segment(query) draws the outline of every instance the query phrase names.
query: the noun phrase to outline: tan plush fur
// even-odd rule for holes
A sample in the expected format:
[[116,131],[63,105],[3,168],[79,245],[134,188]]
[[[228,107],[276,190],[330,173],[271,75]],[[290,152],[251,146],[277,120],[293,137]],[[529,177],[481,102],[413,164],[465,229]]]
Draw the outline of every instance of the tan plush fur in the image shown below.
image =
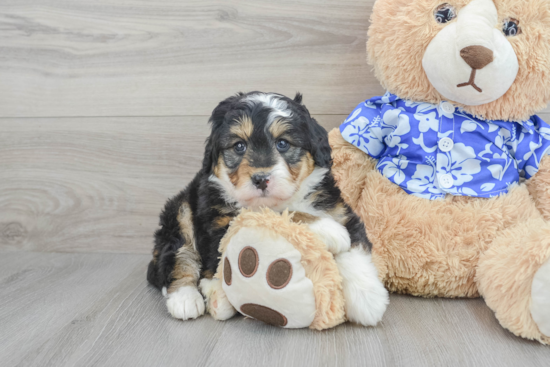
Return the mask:
[[[445,26],[433,22],[433,11],[444,2],[452,4],[458,12],[471,0],[454,0],[450,1],[432,0],[378,0],[374,6],[367,46],[369,64],[373,65],[376,76],[386,89],[402,98],[439,104],[443,98],[430,83],[422,67],[422,60],[426,49],[433,38]],[[517,55],[520,71],[513,85],[503,97],[491,103],[475,107],[455,104],[464,108],[465,111],[476,116],[493,120],[520,121],[525,120],[546,107],[550,97],[550,0],[494,0],[501,20],[509,17],[521,20],[522,35],[509,39]]]
[[[344,198],[364,221],[369,238],[373,244],[373,260],[378,269],[380,277],[390,291],[428,297],[485,297],[489,306],[494,310],[502,325],[517,335],[547,343],[550,339],[539,332],[530,315],[530,283],[540,265],[550,258],[550,225],[545,222],[525,184],[513,188],[506,196],[490,199],[459,197],[448,197],[444,200],[430,201],[407,194],[375,170],[376,161],[343,139],[336,128],[329,135],[334,160],[333,173],[343,194]],[[550,187],[550,180],[544,181],[546,176],[537,177],[539,187]]]
[[[301,254],[306,275],[313,283],[316,306],[316,314],[310,328],[320,330],[327,329],[338,325],[346,321],[345,317],[344,298],[342,286],[342,280],[335,261],[331,253],[326,250],[325,244],[304,225],[292,222],[292,215],[287,212],[279,214],[265,208],[262,212],[243,210],[239,216],[235,218],[220,244],[220,252],[223,256],[232,237],[241,229],[247,227],[265,230],[266,235],[281,236],[294,246]],[[216,278],[222,279],[222,261],[217,270]]]
[[[540,171],[526,183],[515,185],[507,195],[489,199],[448,196],[445,200],[430,201],[407,194],[380,174],[376,168],[377,161],[345,141],[335,129],[329,137],[334,159],[333,172],[345,199],[362,218],[373,246],[373,261],[378,268],[381,279],[392,292],[428,297],[484,297],[502,325],[519,336],[550,345],[550,336],[541,333],[531,315],[531,287],[534,277],[541,265],[550,260],[550,157],[544,158],[540,165]],[[374,7],[367,46],[368,60],[381,83],[386,89],[402,98],[418,102],[440,103],[444,98],[430,83],[422,65],[424,54],[431,41],[445,26],[434,21],[434,12],[445,0],[377,0]],[[491,120],[524,121],[544,108],[550,100],[550,0],[493,0],[500,19],[519,19],[520,36],[508,38],[518,58],[519,72],[511,88],[499,100],[480,106],[467,106],[454,103],[475,116]],[[448,0],[457,13],[473,0]]]

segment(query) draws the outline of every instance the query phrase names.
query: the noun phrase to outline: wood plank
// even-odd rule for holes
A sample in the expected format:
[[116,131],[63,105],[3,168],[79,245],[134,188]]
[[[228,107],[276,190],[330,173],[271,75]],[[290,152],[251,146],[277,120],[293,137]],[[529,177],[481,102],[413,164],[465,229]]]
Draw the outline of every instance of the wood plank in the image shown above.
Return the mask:
[[[15,250],[149,253],[152,248],[152,235],[158,223],[158,215],[165,201],[185,187],[200,168],[204,150],[203,144],[209,132],[206,116],[188,117],[134,118],[0,119],[0,243],[0,250]],[[315,116],[328,129],[338,126],[347,116]]]
[[348,114],[359,101],[382,92],[382,88],[369,71],[365,61],[365,46],[368,21],[374,0],[287,0],[274,2],[266,0],[188,0],[184,1],[164,0],[149,2],[138,0],[117,1],[101,0],[90,2],[67,0],[44,0],[38,5],[36,0],[5,0],[0,3],[0,117],[83,116],[145,116],[208,115],[215,103],[236,92],[257,90],[277,92],[290,95],[299,90],[306,95],[312,114]]
[[171,319],[167,313],[161,293],[147,285],[144,279],[148,255],[20,253],[10,253],[0,257],[0,358],[3,366],[239,366],[245,364],[255,366],[468,366],[545,366],[550,356],[550,348],[514,336],[502,328],[481,299],[469,300],[422,299],[393,295],[383,322],[375,328],[365,328],[349,323],[324,332],[278,329],[253,320],[236,317],[226,322],[216,322],[209,315],[187,323]]

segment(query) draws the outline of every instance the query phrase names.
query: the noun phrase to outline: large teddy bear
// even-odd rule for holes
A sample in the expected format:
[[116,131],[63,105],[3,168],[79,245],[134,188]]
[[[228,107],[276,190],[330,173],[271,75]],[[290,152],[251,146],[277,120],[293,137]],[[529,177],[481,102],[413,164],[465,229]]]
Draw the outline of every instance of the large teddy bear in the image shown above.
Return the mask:
[[550,1],[545,0],[423,0],[378,0],[374,7],[367,46],[369,61],[387,94],[361,103],[339,129],[330,133],[334,164],[333,171],[346,200],[362,218],[373,246],[373,258],[381,278],[390,291],[427,297],[483,297],[502,325],[518,336],[550,345],[550,156],[550,126],[534,114],[545,108],[550,99]]

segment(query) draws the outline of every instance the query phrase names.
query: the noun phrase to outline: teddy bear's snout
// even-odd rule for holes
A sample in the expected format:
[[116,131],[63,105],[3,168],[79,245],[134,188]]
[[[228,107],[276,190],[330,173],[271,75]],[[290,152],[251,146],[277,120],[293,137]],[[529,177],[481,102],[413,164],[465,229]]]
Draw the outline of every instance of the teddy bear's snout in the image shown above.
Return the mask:
[[473,69],[477,70],[481,70],[494,61],[494,56],[493,51],[483,46],[469,46],[464,48],[460,51],[460,55],[469,66]]

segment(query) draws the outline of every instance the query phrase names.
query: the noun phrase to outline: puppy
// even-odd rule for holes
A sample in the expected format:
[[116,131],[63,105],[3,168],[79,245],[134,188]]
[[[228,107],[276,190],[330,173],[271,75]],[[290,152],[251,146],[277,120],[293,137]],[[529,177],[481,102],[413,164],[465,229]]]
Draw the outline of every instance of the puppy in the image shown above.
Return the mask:
[[381,318],[388,303],[388,294],[379,279],[370,257],[371,244],[367,238],[363,223],[344,201],[331,173],[331,151],[326,130],[315,121],[301,102],[302,96],[298,93],[294,99],[271,93],[251,92],[230,97],[219,104],[210,118],[211,134],[207,140],[202,168],[187,188],[168,201],[160,217],[160,228],[156,231],[153,258],[148,267],[148,281],[161,290],[167,298],[167,309],[173,317],[182,320],[193,319],[203,314],[206,308],[215,319],[226,320],[237,312],[229,303],[222,289],[221,281],[213,278],[219,262],[219,244],[233,218],[244,208],[268,207],[276,211],[295,211],[294,220],[307,224],[311,230],[323,239],[329,251],[333,253],[342,276],[347,316],[349,320],[365,325],[375,325]]

